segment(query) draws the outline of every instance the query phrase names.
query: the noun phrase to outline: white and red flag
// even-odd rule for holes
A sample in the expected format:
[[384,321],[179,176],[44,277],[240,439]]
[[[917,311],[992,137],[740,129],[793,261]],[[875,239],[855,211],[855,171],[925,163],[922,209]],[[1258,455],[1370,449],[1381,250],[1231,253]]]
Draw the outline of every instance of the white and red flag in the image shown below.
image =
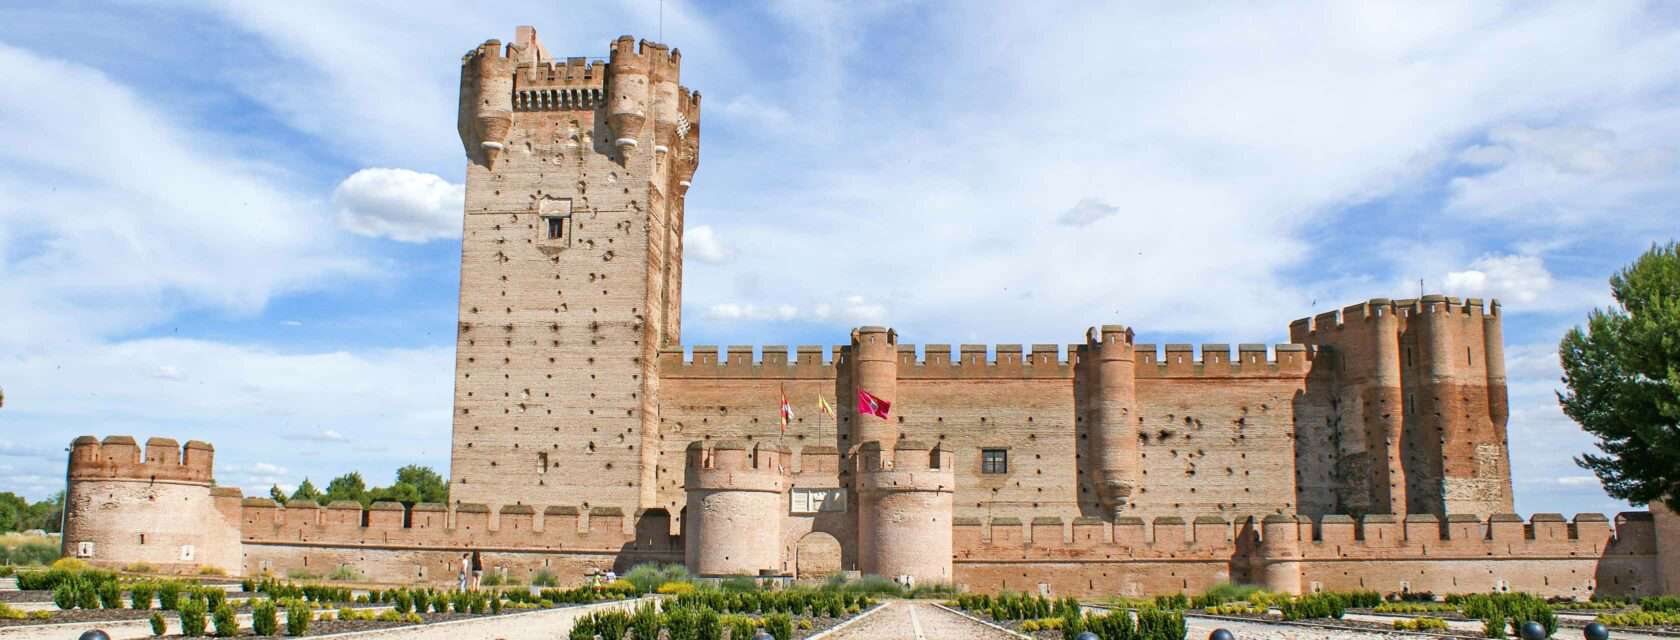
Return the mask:
[[874,415],[883,419],[887,419],[891,404],[889,401],[879,398],[868,392],[860,389],[858,392],[858,409],[859,413]]
[[781,430],[785,432],[789,424],[794,418],[793,410],[787,398],[784,385],[782,389],[780,411],[779,409]]

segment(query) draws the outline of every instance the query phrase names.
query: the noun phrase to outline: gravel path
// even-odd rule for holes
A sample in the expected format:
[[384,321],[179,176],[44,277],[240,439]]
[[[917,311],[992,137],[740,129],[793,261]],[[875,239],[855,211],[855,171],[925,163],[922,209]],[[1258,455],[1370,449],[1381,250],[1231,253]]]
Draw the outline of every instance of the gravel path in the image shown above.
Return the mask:
[[828,636],[823,640],[1018,640],[1016,636],[973,621],[927,602],[895,601]]

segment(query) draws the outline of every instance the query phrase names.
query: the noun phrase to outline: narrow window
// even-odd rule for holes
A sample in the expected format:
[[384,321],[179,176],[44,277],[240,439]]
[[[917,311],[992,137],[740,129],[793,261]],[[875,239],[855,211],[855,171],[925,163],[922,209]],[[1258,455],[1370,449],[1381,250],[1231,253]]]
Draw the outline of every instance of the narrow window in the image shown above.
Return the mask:
[[545,452],[540,452],[537,454],[538,468],[538,474],[545,474],[549,466],[548,459],[548,454]]
[[1006,449],[982,449],[982,465],[981,472],[984,474],[1006,474],[1008,471],[1008,458]]
[[1471,349],[1467,346],[1466,353],[1467,365],[1473,366],[1473,361]]
[[546,219],[547,221],[547,238],[553,240],[562,239],[564,230],[563,219],[558,217],[550,217]]

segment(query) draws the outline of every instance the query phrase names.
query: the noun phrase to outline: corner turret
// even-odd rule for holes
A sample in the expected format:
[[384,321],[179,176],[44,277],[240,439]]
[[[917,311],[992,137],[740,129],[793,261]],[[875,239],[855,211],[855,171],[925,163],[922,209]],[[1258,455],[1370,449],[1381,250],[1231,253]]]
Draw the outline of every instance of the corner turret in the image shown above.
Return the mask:
[[241,497],[237,488],[214,486],[212,445],[201,441],[188,441],[183,447],[171,438],[154,437],[147,440],[143,450],[131,436],[112,435],[100,441],[90,435],[73,439],[68,458],[68,481],[62,554],[107,567],[143,561],[165,571],[194,572],[204,567],[214,567],[232,575],[240,572],[242,553],[239,531]]
[[785,568],[782,556],[782,516],[785,509],[791,453],[779,445],[762,444],[752,447],[738,441],[720,441],[707,450],[703,441],[690,443],[685,453],[685,488],[689,513],[686,538],[686,560],[690,571],[701,576],[757,575],[781,573]]
[[1135,356],[1134,333],[1120,324],[1088,329],[1084,350],[1094,365],[1083,369],[1095,379],[1080,381],[1087,388],[1077,396],[1087,403],[1089,439],[1088,458],[1095,464],[1093,477],[1101,506],[1112,517],[1120,517],[1139,488],[1141,463],[1138,440],[1137,420],[1133,415],[1135,404]]
[[463,56],[461,72],[461,89],[458,114],[458,130],[469,161],[490,168],[505,148],[512,125],[514,72],[515,60],[505,54],[500,40],[491,39]]
[[[897,333],[889,328],[874,326],[865,326],[853,330],[851,337],[852,360],[855,372],[852,378],[855,388],[891,403],[897,400]],[[899,438],[899,431],[889,412],[889,419],[884,419],[871,415],[856,414],[856,398],[843,398],[838,401],[853,414],[853,445],[862,445],[872,442],[880,443],[883,450],[890,451]]]
[[952,522],[955,485],[954,458],[949,449],[904,439],[888,451],[880,441],[865,442],[859,449],[856,458],[856,482],[860,499],[858,536],[859,568],[862,572],[918,582],[952,580]]

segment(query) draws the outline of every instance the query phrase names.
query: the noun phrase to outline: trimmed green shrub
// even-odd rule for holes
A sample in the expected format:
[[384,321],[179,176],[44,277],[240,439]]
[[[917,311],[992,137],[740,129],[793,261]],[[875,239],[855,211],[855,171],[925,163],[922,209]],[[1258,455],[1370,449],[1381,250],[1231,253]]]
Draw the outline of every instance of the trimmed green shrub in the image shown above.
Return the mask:
[[52,601],[60,610],[70,610],[76,607],[80,599],[80,594],[76,584],[69,582],[64,582],[53,588]]
[[163,636],[167,631],[167,622],[161,613],[157,612],[152,612],[148,619],[153,636]]
[[278,613],[276,604],[270,599],[264,599],[254,603],[252,607],[252,624],[253,632],[257,635],[269,636],[275,635],[278,629]]
[[1645,611],[1662,612],[1670,612],[1668,613],[1680,612],[1680,596],[1670,595],[1656,596],[1641,598],[1638,603],[1640,608]]
[[159,583],[157,589],[159,605],[160,609],[168,611],[176,610],[179,607],[183,585],[181,582],[174,580],[164,580]]
[[213,611],[212,616],[216,637],[230,637],[238,635],[240,630],[240,625],[238,624],[236,610],[230,604],[224,603]]
[[178,613],[183,635],[191,637],[203,636],[205,632],[207,621],[206,617],[207,609],[204,601],[196,598],[191,598],[179,604]]
[[779,612],[768,615],[764,618],[765,630],[777,640],[794,640],[794,630],[791,615]]
[[94,589],[96,593],[101,607],[108,609],[118,609],[122,608],[122,603],[121,599],[122,593],[121,588],[116,581],[107,581],[98,584]]
[[1500,640],[1506,638],[1506,620],[1502,615],[1494,614],[1483,620],[1483,632],[1486,638]]
[[301,636],[306,634],[313,614],[309,605],[301,600],[292,600],[286,605],[287,617],[286,626],[287,636]]
[[132,609],[140,610],[151,609],[156,590],[156,584],[148,581],[141,581],[130,584],[130,600]]
[[558,586],[558,578],[546,568],[540,570],[533,576],[531,584],[537,587],[554,587]]

